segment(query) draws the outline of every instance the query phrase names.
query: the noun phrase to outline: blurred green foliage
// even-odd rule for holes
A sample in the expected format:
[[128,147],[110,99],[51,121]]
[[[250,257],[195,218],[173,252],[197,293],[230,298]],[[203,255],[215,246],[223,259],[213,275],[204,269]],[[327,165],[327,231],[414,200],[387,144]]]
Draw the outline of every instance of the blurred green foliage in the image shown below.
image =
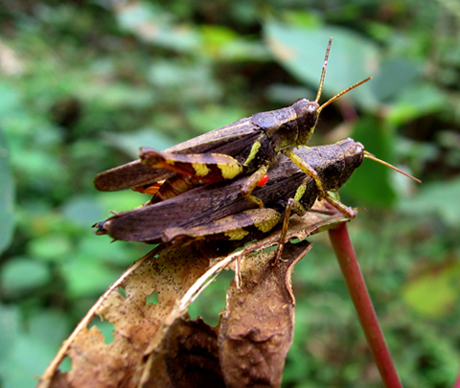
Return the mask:
[[[324,110],[311,144],[329,143],[349,135],[363,142],[369,151],[412,172],[425,182],[420,186],[368,160],[341,193],[344,203],[366,208],[349,228],[401,378],[407,387],[451,387],[459,370],[460,283],[459,279],[460,154],[460,5],[454,1],[387,0],[347,1],[184,1],[24,1],[1,1],[0,72],[0,262],[0,387],[34,387],[33,375],[40,375],[72,328],[107,287],[128,265],[150,249],[145,245],[116,242],[91,234],[90,225],[107,217],[109,210],[127,210],[144,202],[138,193],[98,193],[91,184],[97,173],[135,158],[139,145],[163,148],[257,112],[282,107],[301,97],[314,98],[328,38],[334,36],[322,101],[370,74],[375,79]],[[374,367],[333,255],[323,236],[317,236],[313,250],[297,267],[293,285],[298,299],[296,333],[284,376],[285,387],[380,387],[380,379]],[[221,306],[225,283],[217,283],[194,304],[192,314],[213,317]]]

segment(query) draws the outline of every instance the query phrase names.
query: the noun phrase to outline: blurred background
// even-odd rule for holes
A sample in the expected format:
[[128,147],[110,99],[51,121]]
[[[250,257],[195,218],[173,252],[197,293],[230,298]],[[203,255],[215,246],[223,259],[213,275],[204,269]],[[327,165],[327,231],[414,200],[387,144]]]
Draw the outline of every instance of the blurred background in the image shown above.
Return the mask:
[[[322,101],[369,75],[375,78],[325,109],[310,145],[325,144],[350,136],[362,142],[370,152],[424,180],[421,185],[367,160],[340,194],[344,204],[366,208],[348,226],[396,366],[406,387],[452,387],[459,370],[460,322],[460,2],[453,0],[337,0],[315,1],[180,0],[160,1],[75,0],[61,1],[4,0],[0,2],[0,360],[0,387],[33,387],[64,340],[94,302],[131,263],[151,249],[148,245],[118,242],[92,234],[91,225],[110,216],[109,210],[129,210],[146,200],[135,192],[99,193],[92,187],[95,174],[136,158],[139,146],[164,148],[260,111],[283,107],[302,97],[315,98],[328,39],[334,36]],[[379,387],[381,381],[371,357],[326,235],[317,235],[311,252],[297,265],[293,281],[297,299],[295,339],[286,363],[283,387]],[[209,324],[216,324],[225,302],[225,287],[232,275],[226,275],[192,305],[191,316],[202,315]]]

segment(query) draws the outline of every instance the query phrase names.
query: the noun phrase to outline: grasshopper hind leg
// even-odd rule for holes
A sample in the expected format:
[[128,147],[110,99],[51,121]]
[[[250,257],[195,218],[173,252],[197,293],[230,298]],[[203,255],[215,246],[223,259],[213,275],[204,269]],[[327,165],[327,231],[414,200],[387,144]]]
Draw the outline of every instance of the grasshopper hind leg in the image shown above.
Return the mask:
[[303,205],[300,202],[293,198],[290,198],[287,204],[284,216],[282,228],[279,240],[277,249],[274,263],[274,267],[278,267],[284,247],[286,241],[287,231],[288,229],[290,216],[292,211],[300,216],[304,216],[307,212]]
[[314,179],[318,190],[318,197],[323,198],[327,196],[327,194],[324,189],[322,182],[318,174],[307,162],[297,155],[290,149],[283,151],[284,155],[290,158],[294,164],[295,164],[306,174],[313,179]]
[[[282,228],[275,259],[274,266],[277,267],[279,263],[286,242],[287,232],[289,225],[290,216],[292,212],[302,217],[308,212],[304,206],[305,205],[308,209],[311,206],[306,203],[302,204],[302,196],[305,191],[301,189],[305,188],[310,177],[307,177],[302,183],[297,190],[296,198],[290,198],[287,203],[284,215]],[[330,193],[326,192],[324,195],[324,200],[349,219],[354,218],[358,215],[356,210],[346,206],[338,200],[332,197]]]
[[344,205],[344,204],[337,200],[332,197],[328,192],[324,190],[323,184],[319,176],[315,170],[305,161],[297,155],[290,150],[288,150],[283,153],[288,157],[305,173],[315,181],[317,187],[318,193],[318,199],[324,199],[330,204],[344,215],[349,218],[354,218],[357,216],[357,212],[353,209]]

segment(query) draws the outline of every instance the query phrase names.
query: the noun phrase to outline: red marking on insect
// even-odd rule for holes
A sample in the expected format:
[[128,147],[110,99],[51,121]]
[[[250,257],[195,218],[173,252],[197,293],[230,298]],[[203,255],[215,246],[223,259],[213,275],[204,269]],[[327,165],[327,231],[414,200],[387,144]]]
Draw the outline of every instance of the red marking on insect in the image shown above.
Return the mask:
[[260,187],[264,186],[267,182],[269,178],[268,174],[265,174],[260,180],[257,185]]

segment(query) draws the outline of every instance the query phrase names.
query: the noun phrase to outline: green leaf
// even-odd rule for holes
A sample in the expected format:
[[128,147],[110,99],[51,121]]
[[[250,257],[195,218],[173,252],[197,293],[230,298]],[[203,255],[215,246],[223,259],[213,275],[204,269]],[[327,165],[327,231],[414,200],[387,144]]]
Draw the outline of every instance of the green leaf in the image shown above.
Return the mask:
[[19,316],[20,316],[18,308],[12,305],[6,305],[0,304],[0,326],[3,330],[0,330],[0,349],[3,349],[0,353],[0,370],[2,369],[1,366],[8,357],[9,355],[15,340],[19,332],[20,322]]
[[88,296],[92,296],[100,294],[115,280],[117,276],[115,272],[109,269],[101,262],[94,261],[92,256],[87,256],[79,255],[62,264],[62,271],[67,284],[67,290],[72,298],[78,298]]
[[[396,193],[390,179],[391,170],[387,167],[373,161],[365,159],[349,181],[340,191],[343,194],[354,198],[357,205],[365,207],[371,205],[386,207],[393,205],[396,199]],[[391,158],[393,147],[392,135],[381,125],[383,124],[373,117],[365,117],[359,121],[352,135],[354,139],[363,143],[366,150],[383,160],[391,162]]]
[[245,116],[245,113],[241,109],[234,107],[226,107],[219,105],[208,104],[202,109],[189,109],[186,113],[188,119],[192,126],[197,129],[201,133],[203,133],[222,127],[238,120]]
[[406,303],[414,310],[420,314],[431,317],[437,317],[451,312],[451,306],[457,301],[460,290],[458,279],[460,276],[460,264],[451,264],[439,271],[431,271],[416,278],[409,282],[404,289],[402,295]]
[[212,25],[203,25],[201,29],[204,42],[204,47],[208,56],[229,61],[237,61],[258,60],[262,61],[271,59],[270,51],[259,41],[252,41],[245,37],[239,35],[228,27]]
[[71,328],[68,316],[65,312],[61,312],[57,310],[47,309],[43,309],[34,314],[31,318],[28,325],[28,332],[31,337],[41,339],[44,343],[57,348],[62,344],[62,340],[66,338]]
[[147,146],[162,150],[170,147],[175,144],[168,136],[151,127],[145,127],[138,130],[126,134],[110,133],[104,134],[104,136],[107,140],[108,143],[119,149],[134,158],[139,158],[139,148],[142,146]]
[[[211,66],[208,62],[185,64],[181,61],[175,60],[157,60],[151,67],[148,76],[149,80],[154,87],[164,91],[162,95],[163,100],[170,99],[174,100],[177,106],[178,101],[181,103],[208,100],[212,101],[220,97],[222,92],[220,87],[215,81]],[[180,94],[180,99],[176,98]]]
[[420,63],[404,58],[398,57],[400,58],[389,58],[381,62],[379,72],[373,77],[372,86],[379,100],[384,101],[398,95],[413,82],[420,77],[421,67]]
[[[52,359],[59,345],[65,338],[69,330],[68,324],[65,315],[48,311],[43,311],[38,314],[31,317],[29,324],[30,329],[29,332],[21,331],[17,330],[13,331],[8,331],[3,324],[2,329],[9,334],[8,341],[2,341],[2,336],[0,333],[0,342],[4,358],[0,364],[0,372],[2,379],[2,388],[14,388],[18,387],[31,388],[36,386],[37,382],[34,377],[39,376],[43,373],[48,364]],[[8,317],[10,322],[2,322],[19,327],[21,323],[19,317],[15,310],[10,309],[0,306],[0,317]]]
[[[98,236],[88,233],[80,242],[78,246],[78,251],[83,255],[93,257],[93,260],[122,266],[126,267],[133,262],[133,259],[139,256],[139,253],[129,249],[129,244],[134,244],[136,243],[110,243],[111,239],[107,236]],[[152,248],[148,245],[136,244],[136,248],[140,251],[144,250],[146,252]]]
[[3,132],[0,127],[0,205],[0,254],[7,248],[11,241],[14,230],[15,222],[14,205],[15,187],[8,160],[9,152]]
[[39,258],[45,261],[55,262],[66,261],[70,256],[73,250],[70,240],[66,237],[60,234],[51,234],[41,237],[32,240],[29,246],[29,252],[31,256]]
[[436,182],[424,183],[420,188],[418,195],[413,198],[402,201],[398,208],[403,212],[407,214],[420,215],[432,214],[439,216],[445,223],[451,227],[458,229],[460,216],[460,178],[445,182]]
[[103,210],[103,214],[102,219],[94,219],[93,224],[111,216],[110,211],[116,211],[118,212],[131,210],[141,205],[151,198],[151,196],[132,191],[133,190],[125,190],[127,191],[109,192],[98,192],[96,196],[101,204]]
[[[264,24],[264,34],[274,55],[294,76],[310,85],[318,85],[321,73],[328,40],[332,35],[334,39],[328,63],[328,71],[324,86],[324,94],[333,95],[370,75],[374,75],[378,69],[378,51],[376,46],[370,41],[357,34],[345,29],[337,27],[326,27],[314,28],[306,26],[292,26],[268,19]],[[364,106],[375,107],[377,103],[377,99],[369,85],[364,85],[351,92],[350,97]]]
[[402,89],[387,116],[388,121],[394,125],[402,125],[412,120],[429,115],[442,110],[448,103],[448,96],[440,89],[426,83],[417,83],[416,85]]
[[63,207],[63,213],[68,219],[77,224],[88,227],[104,217],[104,212],[102,208],[98,202],[92,197],[86,196],[75,196],[68,200]]
[[131,32],[144,40],[167,48],[176,50],[180,52],[192,52],[196,51],[200,43],[200,36],[195,29],[187,25],[175,25],[173,22],[173,15],[162,10],[159,6],[140,2],[136,2],[124,7],[118,7],[117,18],[121,28]]
[[48,266],[42,262],[27,258],[16,257],[7,261],[3,266],[0,275],[1,284],[6,293],[11,295],[17,292],[21,292],[45,285],[50,281],[51,275]]
[[146,108],[150,106],[158,100],[157,96],[150,90],[144,87],[139,87],[123,84],[119,82],[107,85],[103,88],[96,84],[84,85],[84,89],[80,92],[80,96],[95,109],[100,110],[103,108],[112,111],[128,107],[137,109],[142,108]]

